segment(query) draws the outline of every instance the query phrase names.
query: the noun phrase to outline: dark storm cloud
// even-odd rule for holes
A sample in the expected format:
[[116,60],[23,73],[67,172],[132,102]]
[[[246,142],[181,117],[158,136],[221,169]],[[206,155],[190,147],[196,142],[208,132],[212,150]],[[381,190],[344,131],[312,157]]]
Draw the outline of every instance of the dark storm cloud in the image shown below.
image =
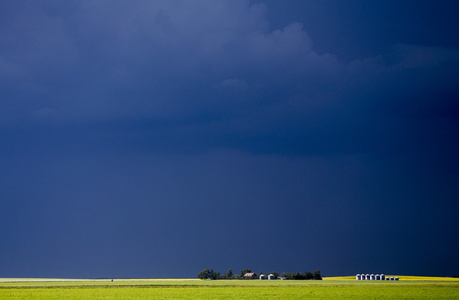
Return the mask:
[[[29,93],[23,97],[19,94],[12,105],[15,115],[27,117],[27,113],[45,108],[58,110],[72,118],[80,118],[92,113],[95,118],[107,116],[137,116],[143,112],[148,117],[155,117],[191,113],[204,109],[206,105],[223,106],[238,105],[236,96],[220,99],[228,93],[241,88],[234,85],[225,91],[219,91],[218,87],[225,87],[225,82],[238,81],[253,94],[271,85],[280,89],[297,75],[302,74],[316,77],[322,73],[333,72],[334,58],[327,55],[319,56],[312,49],[312,43],[300,24],[292,24],[283,29],[268,32],[262,4],[250,5],[247,1],[230,2],[207,2],[177,5],[170,2],[134,3],[117,2],[108,7],[104,2],[88,5],[75,5],[71,12],[53,13],[40,4],[30,4],[17,11],[15,17],[5,21],[3,33],[6,46],[2,53],[2,59],[7,67],[2,76],[10,78],[16,72],[18,76],[8,90],[14,94],[28,87]],[[238,102],[246,102],[251,98],[243,96]],[[294,82],[292,88],[297,88],[299,82]],[[35,100],[31,102],[30,97],[33,92]]]
[[[236,147],[263,148],[268,151],[283,152],[278,145],[284,143],[287,151],[308,152],[312,144],[325,148],[345,146],[347,139],[375,139],[364,135],[357,128],[364,127],[377,134],[381,123],[394,127],[392,111],[399,111],[400,102],[413,101],[406,110],[420,110],[418,103],[433,111],[449,111],[454,101],[433,99],[429,94],[436,94],[439,89],[454,100],[457,71],[458,54],[456,50],[412,45],[395,45],[391,52],[344,63],[329,54],[318,55],[313,48],[313,43],[300,23],[292,23],[281,29],[269,30],[265,5],[251,4],[247,1],[175,3],[169,1],[141,2],[100,2],[59,4],[32,2],[11,8],[2,25],[4,46],[1,52],[3,85],[2,118],[4,126],[22,122],[42,122],[58,120],[62,122],[109,122],[106,127],[112,128],[114,120],[120,120],[143,119],[144,133],[140,140],[182,140],[184,135],[198,143],[232,144]],[[386,112],[374,112],[366,110],[370,107],[385,107]],[[132,124],[139,137],[138,125]],[[446,78],[437,79],[439,73]],[[277,145],[270,150],[269,144]]]

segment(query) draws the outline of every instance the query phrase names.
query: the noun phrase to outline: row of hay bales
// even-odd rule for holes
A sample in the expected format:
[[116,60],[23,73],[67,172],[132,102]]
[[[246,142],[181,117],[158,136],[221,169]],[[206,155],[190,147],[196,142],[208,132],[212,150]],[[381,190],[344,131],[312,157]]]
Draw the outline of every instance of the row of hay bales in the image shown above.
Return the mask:
[[357,274],[356,276],[356,280],[393,280],[397,281],[400,279],[397,277],[387,277],[383,274]]

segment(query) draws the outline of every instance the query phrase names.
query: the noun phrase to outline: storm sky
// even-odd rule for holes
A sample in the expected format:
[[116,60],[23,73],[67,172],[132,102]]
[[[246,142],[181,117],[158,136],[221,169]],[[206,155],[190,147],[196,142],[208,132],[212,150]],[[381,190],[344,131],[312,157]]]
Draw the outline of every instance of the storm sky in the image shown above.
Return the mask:
[[459,274],[459,42],[459,1],[332,0],[281,0],[27,1],[4,0],[0,5],[0,277],[133,278],[191,278],[207,267],[223,273],[249,268],[256,272],[301,272],[319,269],[324,276],[376,273],[412,275],[450,276]]

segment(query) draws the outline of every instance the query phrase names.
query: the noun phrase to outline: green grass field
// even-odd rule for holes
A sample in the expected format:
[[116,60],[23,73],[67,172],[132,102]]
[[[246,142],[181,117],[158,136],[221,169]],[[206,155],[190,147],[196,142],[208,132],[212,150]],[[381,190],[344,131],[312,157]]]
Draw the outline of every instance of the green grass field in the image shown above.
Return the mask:
[[424,280],[379,281],[334,280],[312,281],[295,281],[267,280],[207,281],[191,279],[167,280],[113,280],[71,280],[49,279],[0,279],[0,299],[459,299],[459,281],[443,281],[438,279],[428,281]]

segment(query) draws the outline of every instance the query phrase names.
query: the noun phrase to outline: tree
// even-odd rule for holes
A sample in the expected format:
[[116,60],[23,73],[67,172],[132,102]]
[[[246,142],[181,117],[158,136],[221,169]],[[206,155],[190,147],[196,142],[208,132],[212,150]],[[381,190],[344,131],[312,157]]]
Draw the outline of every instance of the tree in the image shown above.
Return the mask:
[[314,279],[317,280],[322,280],[321,273],[320,275],[320,270],[314,270],[312,274]]
[[314,277],[313,273],[309,272],[305,272],[305,279],[310,280],[314,279]]
[[293,279],[298,280],[305,280],[306,278],[306,274],[302,274],[298,272],[294,273],[293,274]]
[[212,271],[214,270],[212,269],[206,269],[202,271],[197,275],[197,278],[204,279],[209,279],[214,280],[219,278],[220,277],[220,273]]
[[228,279],[232,278],[234,274],[233,275],[232,269],[229,269],[226,274],[227,279]]
[[208,279],[208,278],[210,271],[209,269],[206,269],[202,271],[197,275],[197,278],[202,279]]

